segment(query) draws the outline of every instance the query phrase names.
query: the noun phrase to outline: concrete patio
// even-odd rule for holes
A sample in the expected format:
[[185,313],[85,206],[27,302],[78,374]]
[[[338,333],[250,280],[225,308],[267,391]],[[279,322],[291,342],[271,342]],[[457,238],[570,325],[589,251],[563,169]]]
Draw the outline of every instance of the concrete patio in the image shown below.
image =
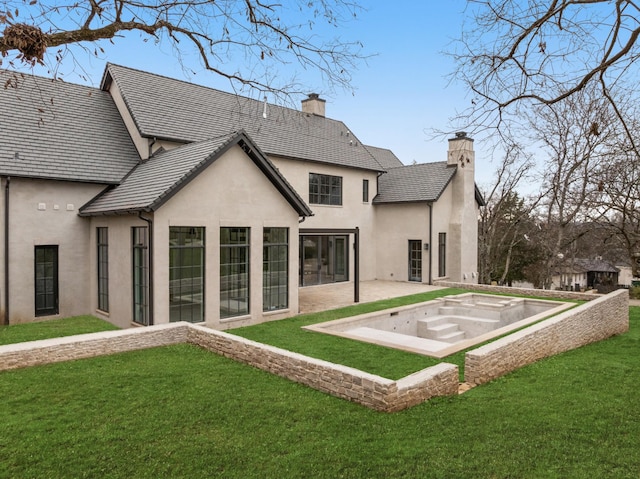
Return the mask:
[[[334,309],[354,304],[354,282],[343,282],[316,286],[299,287],[299,307],[300,313],[307,313]],[[437,290],[444,288],[415,282],[403,282],[374,280],[360,282],[360,303],[364,303],[379,300]]]

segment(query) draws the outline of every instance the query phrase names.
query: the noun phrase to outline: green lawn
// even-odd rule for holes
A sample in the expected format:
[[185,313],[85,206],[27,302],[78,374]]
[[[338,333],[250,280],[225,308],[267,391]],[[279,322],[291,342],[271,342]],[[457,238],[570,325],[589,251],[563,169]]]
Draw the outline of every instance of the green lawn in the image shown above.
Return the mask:
[[0,325],[0,345],[66,336],[119,329],[115,326],[107,322],[92,316],[78,316],[69,318],[22,324],[6,327]]
[[637,394],[640,378],[640,307],[631,310],[631,332],[536,363],[459,396],[436,399],[397,414],[382,414],[215,355],[188,344],[0,373],[0,478],[160,478],[494,478],[637,478],[640,474],[640,410]]

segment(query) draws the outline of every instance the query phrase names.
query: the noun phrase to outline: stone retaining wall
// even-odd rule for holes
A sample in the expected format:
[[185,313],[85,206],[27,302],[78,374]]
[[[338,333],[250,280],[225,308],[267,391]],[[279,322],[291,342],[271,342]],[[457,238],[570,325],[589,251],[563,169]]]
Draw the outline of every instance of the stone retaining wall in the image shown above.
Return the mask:
[[[192,343],[211,351],[338,397],[353,401],[375,410],[389,412],[399,411],[423,402],[433,397],[457,394],[459,384],[458,367],[448,363],[442,363],[395,381],[344,366],[335,364],[259,343],[227,333],[188,323],[172,324],[88,334],[0,346],[0,371],[181,343]],[[465,381],[472,384],[481,384],[538,360],[628,331],[628,291],[620,290],[604,296],[589,297],[592,301],[467,353],[465,359]],[[589,296],[579,293],[559,292],[566,294]],[[478,285],[465,285],[477,291]],[[516,293],[515,288],[508,288],[509,292]]]
[[0,371],[93,357],[155,347],[164,346],[186,342],[188,329],[185,322],[141,328],[93,333],[13,344],[0,346]]
[[432,397],[457,394],[458,389],[458,367],[452,364],[444,363],[425,369],[397,381],[393,381],[352,368],[309,357],[218,331],[214,331],[194,324],[190,329],[188,341],[214,352],[335,396],[355,402],[375,410],[389,412],[398,411],[421,403]]
[[0,371],[64,361],[73,360],[181,343],[191,343],[222,355],[344,399],[358,403],[375,410],[389,412],[399,411],[421,403],[432,397],[457,394],[458,388],[458,366],[444,363],[423,370],[396,381],[387,379],[352,368],[316,359],[201,326],[183,322],[124,330],[95,333],[0,346]]
[[465,354],[465,382],[472,384],[482,384],[504,375],[514,370],[542,359],[626,332],[629,328],[629,299],[627,290],[618,290],[603,296],[598,296],[590,302],[584,304],[474,350]]
[[445,287],[466,289],[478,292],[485,292],[512,295],[516,295],[540,297],[556,299],[565,299],[591,301],[597,299],[600,295],[593,293],[583,293],[579,292],[548,290],[528,288],[523,288],[503,286],[497,286],[482,284],[461,283],[441,280],[436,280],[433,285]]

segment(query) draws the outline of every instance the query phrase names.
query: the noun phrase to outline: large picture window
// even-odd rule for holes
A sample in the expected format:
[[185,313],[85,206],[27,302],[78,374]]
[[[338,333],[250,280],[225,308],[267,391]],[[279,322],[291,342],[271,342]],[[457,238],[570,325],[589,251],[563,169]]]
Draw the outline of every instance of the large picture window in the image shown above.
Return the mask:
[[108,228],[104,227],[96,227],[97,249],[97,283],[98,289],[97,293],[98,297],[98,309],[105,312],[109,312],[109,268],[108,245]]
[[58,293],[58,245],[47,245],[45,246],[35,246],[35,316],[53,315],[59,313],[58,306],[59,302]]
[[288,228],[281,228],[269,227],[263,229],[263,311],[270,311],[288,308],[288,290],[289,274],[288,276],[289,263],[288,259],[289,253]]
[[250,238],[250,227],[220,227],[220,315],[221,319],[249,314],[250,310],[249,298]]
[[204,242],[206,230],[202,227],[170,227],[169,236],[169,286],[170,322],[185,321],[194,323],[204,321],[204,287],[205,249]]
[[332,205],[342,205],[342,177],[336,176],[318,174],[314,173],[309,173],[309,202],[313,204]]
[[144,325],[149,325],[149,256],[148,227],[132,227],[132,260],[133,314],[133,322]]

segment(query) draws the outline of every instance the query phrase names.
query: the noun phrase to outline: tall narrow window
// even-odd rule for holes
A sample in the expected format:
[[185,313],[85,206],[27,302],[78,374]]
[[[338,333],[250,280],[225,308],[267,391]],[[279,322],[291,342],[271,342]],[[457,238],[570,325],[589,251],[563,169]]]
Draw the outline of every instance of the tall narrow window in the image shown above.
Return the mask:
[[313,204],[332,205],[342,205],[342,177],[312,173],[309,173],[309,202]]
[[45,246],[35,246],[35,273],[34,277],[35,281],[35,316],[53,315],[59,313],[58,280],[58,245],[47,245]]
[[220,317],[223,319],[248,314],[250,310],[249,298],[250,238],[250,229],[246,227],[220,227]]
[[438,276],[442,277],[446,276],[446,233],[439,233],[438,240]]
[[363,202],[367,203],[368,201],[369,203],[369,180],[367,179],[363,179]]
[[169,285],[170,322],[185,321],[194,323],[204,321],[204,286],[205,252],[204,239],[205,231],[204,227],[170,227],[169,236],[169,272],[170,276]]
[[139,324],[145,325],[149,325],[149,270],[148,231],[147,227],[132,227],[132,247],[133,269],[132,279],[133,293],[133,321]]
[[108,245],[108,228],[103,227],[96,228],[97,248],[97,283],[98,289],[97,293],[98,299],[98,309],[105,312],[109,312],[109,268]]
[[289,266],[288,257],[289,253],[288,236],[288,229],[271,227],[263,229],[263,311],[270,311],[288,308],[288,285],[289,277],[288,272]]

